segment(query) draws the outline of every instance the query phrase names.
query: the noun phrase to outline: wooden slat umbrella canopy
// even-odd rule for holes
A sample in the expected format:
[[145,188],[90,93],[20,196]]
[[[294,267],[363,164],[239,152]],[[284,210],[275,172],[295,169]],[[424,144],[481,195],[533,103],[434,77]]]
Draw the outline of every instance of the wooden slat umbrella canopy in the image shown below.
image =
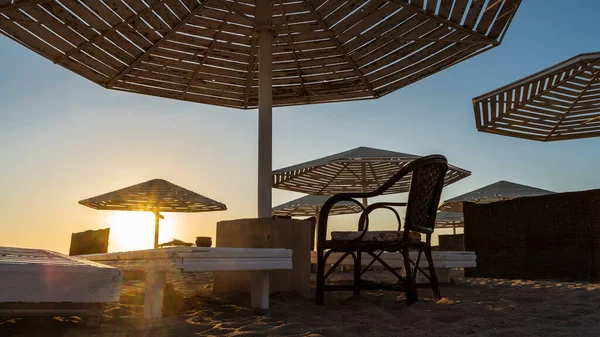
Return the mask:
[[556,65],[473,99],[477,127],[479,131],[540,141],[555,141],[600,136],[600,52],[579,55]]
[[154,213],[156,217],[155,224],[155,238],[154,247],[158,248],[158,239],[159,219],[163,218],[160,212],[202,212],[226,210],[226,205],[186,189],[162,179],[154,179],[118,190],[94,197],[79,201],[79,204],[99,210],[149,211]]
[[[361,147],[300,164],[273,171],[273,187],[281,189],[318,195],[330,195],[347,192],[360,192],[374,190],[386,181],[402,167],[421,156],[365,147]],[[445,180],[445,185],[450,184],[470,175],[469,171],[450,165]],[[386,194],[408,192],[410,183],[410,175],[401,180],[386,192]]]
[[[321,207],[329,198],[329,196],[317,195],[309,195],[293,200],[275,207],[272,209],[273,215],[280,216],[309,216],[307,217],[316,216],[317,218]],[[333,215],[351,214],[361,212],[361,208],[355,203],[346,201],[337,203],[328,214]]]
[[507,181],[499,181],[475,190],[444,201],[440,206],[439,210],[451,212],[462,212],[462,206],[463,202],[487,203],[524,197],[538,196],[556,193],[551,191],[541,189],[534,187],[523,185]]
[[277,106],[378,98],[482,52],[499,45],[520,4],[520,0],[362,0],[350,1],[328,0],[6,0],[0,0],[0,32],[52,61],[106,88],[222,106],[248,109],[259,107],[258,199],[259,217],[270,217],[271,208],[272,106]]

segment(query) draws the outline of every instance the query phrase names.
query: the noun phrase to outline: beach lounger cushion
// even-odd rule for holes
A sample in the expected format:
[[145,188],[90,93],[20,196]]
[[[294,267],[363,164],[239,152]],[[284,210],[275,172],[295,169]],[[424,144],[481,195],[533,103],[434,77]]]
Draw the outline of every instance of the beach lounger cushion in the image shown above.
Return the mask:
[[[361,231],[332,231],[331,236],[332,240],[341,241],[353,241],[359,239],[364,242],[386,242],[401,241],[403,237],[403,231],[367,231],[364,236],[360,237],[363,232]],[[415,232],[411,232],[410,235],[411,241],[420,241],[421,237],[420,233]]]

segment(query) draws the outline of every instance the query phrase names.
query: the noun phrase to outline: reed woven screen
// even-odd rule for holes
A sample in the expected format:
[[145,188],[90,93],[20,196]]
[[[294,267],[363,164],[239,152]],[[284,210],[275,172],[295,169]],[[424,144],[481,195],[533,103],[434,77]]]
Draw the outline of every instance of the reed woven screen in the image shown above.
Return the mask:
[[477,267],[467,270],[466,276],[518,279],[550,279],[591,281],[600,279],[600,190],[563,193],[533,197],[527,197],[488,204],[464,203],[465,231],[465,250],[475,251],[477,255]]

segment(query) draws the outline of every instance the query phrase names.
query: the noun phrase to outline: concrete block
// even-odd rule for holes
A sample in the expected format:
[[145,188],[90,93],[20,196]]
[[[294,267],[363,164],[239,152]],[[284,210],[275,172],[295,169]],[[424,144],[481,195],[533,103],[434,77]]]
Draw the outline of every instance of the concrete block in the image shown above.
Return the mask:
[[[216,236],[216,247],[245,248],[284,248],[293,250],[292,264],[294,268],[290,271],[276,271],[270,272],[270,293],[276,292],[295,290],[302,292],[309,291],[311,287],[310,278],[310,261],[311,225],[310,221],[287,219],[253,218],[251,219],[241,219],[222,221],[218,222]],[[214,272],[214,291],[219,293],[237,291],[250,293],[251,273],[245,272]]]

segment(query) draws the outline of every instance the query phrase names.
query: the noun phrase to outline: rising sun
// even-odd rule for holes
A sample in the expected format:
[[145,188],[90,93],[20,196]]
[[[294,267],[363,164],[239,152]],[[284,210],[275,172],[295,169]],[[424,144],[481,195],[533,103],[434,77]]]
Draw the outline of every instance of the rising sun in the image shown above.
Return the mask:
[[[125,251],[147,249],[152,249],[154,241],[154,231],[155,217],[153,213],[147,212],[133,212],[118,211],[111,214],[107,217],[107,223],[110,228],[109,247],[109,251]],[[159,234],[159,243],[171,241],[175,233],[175,222],[174,218],[167,215],[165,218],[160,220]]]

